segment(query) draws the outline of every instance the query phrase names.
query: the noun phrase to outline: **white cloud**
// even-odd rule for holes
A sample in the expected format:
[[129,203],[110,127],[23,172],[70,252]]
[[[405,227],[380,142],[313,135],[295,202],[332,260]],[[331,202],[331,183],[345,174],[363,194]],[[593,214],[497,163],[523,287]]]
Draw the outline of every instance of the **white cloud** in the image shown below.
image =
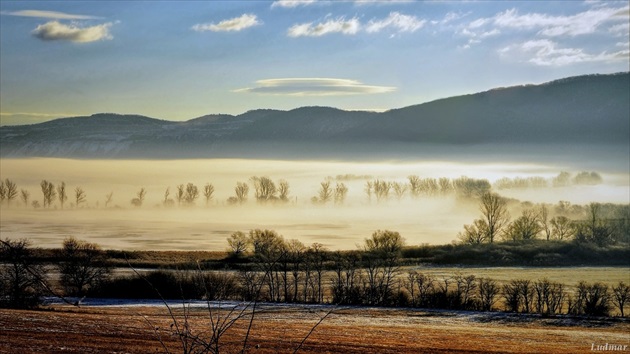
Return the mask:
[[342,95],[371,94],[392,92],[397,89],[393,87],[366,85],[358,81],[353,80],[330,78],[280,78],[278,79],[272,79],[260,80],[256,82],[257,86],[252,88],[246,88],[235,90],[234,92],[254,93],[276,95],[301,96],[331,96]]
[[257,16],[253,14],[243,14],[242,16],[230,19],[224,20],[216,24],[212,23],[204,24],[197,24],[192,26],[192,30],[200,32],[209,31],[217,32],[232,31],[239,31],[258,25],[262,24],[257,18]]
[[305,36],[316,37],[334,33],[340,33],[348,35],[354,35],[362,31],[369,33],[377,33],[390,28],[399,33],[406,32],[414,32],[425,25],[428,21],[419,19],[415,16],[406,15],[398,12],[391,12],[388,17],[381,19],[372,19],[365,25],[361,24],[360,20],[356,17],[347,20],[344,16],[322,22],[316,24],[312,22],[308,23],[296,24],[290,27],[286,34],[291,37],[301,37]]
[[31,32],[34,36],[42,40],[48,41],[61,40],[69,41],[77,43],[85,43],[114,38],[109,34],[110,27],[114,24],[111,22],[93,26],[81,27],[79,25],[75,24],[66,25],[57,21],[51,21],[38,26]]
[[305,6],[314,4],[318,1],[316,0],[278,0],[273,2],[271,6],[272,8],[277,7],[290,8],[294,8],[300,6]]
[[60,12],[53,11],[33,10],[19,10],[21,11],[5,12],[0,13],[4,15],[17,16],[28,17],[45,18],[61,20],[79,20],[100,19],[100,17],[91,16],[85,15],[72,14]]
[[628,60],[630,52],[628,49],[611,53],[605,52],[597,54],[590,54],[579,48],[560,48],[557,43],[547,39],[541,39],[537,40],[531,40],[523,43],[506,47],[499,50],[499,54],[505,58],[517,58],[521,59],[525,58],[530,63],[541,66],[562,66],[580,63],[591,62],[609,62],[621,60]]
[[630,22],[625,22],[618,24],[614,25],[609,28],[609,32],[613,33],[615,36],[620,37],[626,37],[626,38],[630,36]]
[[627,8],[615,8],[604,7],[600,8],[592,9],[570,16],[553,16],[545,14],[535,13],[531,13],[520,15],[516,9],[512,9],[498,14],[493,18],[493,23],[498,26],[507,28],[524,29],[540,29],[540,34],[551,37],[567,35],[574,36],[594,33],[598,27],[608,21],[620,20],[624,20],[624,14],[627,13]]
[[413,32],[423,27],[427,20],[421,20],[414,16],[406,15],[402,14],[398,12],[391,12],[387,18],[380,20],[370,20],[366,28],[367,33],[372,33],[379,32],[384,29],[390,27],[394,28],[399,32]]
[[296,24],[289,28],[287,33],[289,37],[300,37],[304,36],[317,37],[333,33],[340,33],[348,35],[352,35],[357,34],[361,26],[358,19],[354,18],[347,20],[343,17],[335,19],[331,19],[325,22],[317,24],[310,23]]

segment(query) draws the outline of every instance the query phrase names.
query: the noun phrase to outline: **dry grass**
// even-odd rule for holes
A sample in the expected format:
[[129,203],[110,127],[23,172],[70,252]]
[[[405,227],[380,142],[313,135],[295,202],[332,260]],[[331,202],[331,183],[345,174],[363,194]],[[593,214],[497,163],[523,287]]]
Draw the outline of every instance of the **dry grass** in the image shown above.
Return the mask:
[[[308,339],[300,352],[305,353],[486,353],[571,353],[590,352],[592,343],[630,345],[630,323],[617,321],[601,322],[551,319],[491,314],[432,312],[392,309],[351,308],[337,310],[320,325]],[[163,352],[145,318],[161,329],[169,328],[171,320],[163,307],[99,307],[87,308],[57,307],[52,311],[32,311],[0,310],[0,353],[150,353]],[[312,327],[325,313],[322,307],[264,306],[256,316],[247,353],[291,353]],[[240,350],[247,323],[241,322],[224,335],[224,352],[234,353]],[[208,321],[206,309],[194,309],[190,320],[194,329],[206,328]],[[168,346],[177,354],[175,338],[166,336]]]

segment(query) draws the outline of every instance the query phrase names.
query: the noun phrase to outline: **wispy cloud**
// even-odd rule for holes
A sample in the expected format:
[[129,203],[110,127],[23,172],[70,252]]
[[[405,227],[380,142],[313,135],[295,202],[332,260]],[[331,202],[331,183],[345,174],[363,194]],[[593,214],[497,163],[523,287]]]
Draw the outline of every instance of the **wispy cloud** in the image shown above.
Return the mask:
[[541,66],[562,66],[580,63],[591,62],[609,62],[621,60],[628,60],[630,57],[630,51],[626,49],[612,53],[604,52],[597,54],[591,54],[586,52],[580,48],[560,48],[557,43],[548,39],[539,39],[537,40],[532,40],[519,44],[506,47],[499,50],[499,54],[503,57],[511,57],[524,59],[533,64]]
[[253,14],[243,14],[242,16],[230,19],[224,20],[215,25],[215,23],[199,24],[192,26],[192,30],[200,32],[210,31],[217,32],[239,31],[258,25],[262,24],[262,22],[258,20],[257,16]]
[[109,39],[113,38],[109,31],[113,23],[110,22],[98,25],[82,27],[76,24],[67,25],[56,21],[51,21],[38,26],[32,31],[33,36],[42,40],[49,41],[61,40],[62,41],[69,41],[77,43],[85,43]]
[[346,20],[343,16],[335,19],[330,19],[325,22],[317,24],[311,23],[296,24],[289,28],[287,33],[289,37],[317,37],[333,33],[340,33],[348,35],[352,35],[357,34],[361,26],[359,20],[356,18]]
[[372,94],[392,92],[397,89],[394,87],[367,85],[355,80],[328,78],[280,78],[276,79],[269,79],[256,81],[257,87],[238,89],[233,92],[257,93],[262,94],[296,96],[330,96],[343,95]]
[[379,32],[387,28],[393,28],[399,32],[414,32],[424,26],[427,21],[419,19],[415,16],[405,15],[398,12],[391,12],[387,18],[379,20],[370,20],[365,30],[369,33]]
[[371,5],[375,4],[382,5],[399,4],[404,3],[413,3],[413,0],[354,0],[354,3],[358,5]]
[[300,6],[305,6],[314,4],[318,2],[317,0],[277,0],[279,1],[274,1],[271,6],[272,8],[277,7],[290,8],[294,8]]
[[6,12],[1,12],[2,15],[18,16],[25,17],[29,17],[44,18],[62,20],[80,20],[101,19],[101,17],[98,17],[86,15],[72,14],[61,12],[52,11],[36,10],[22,10],[18,11]]
[[571,16],[552,16],[545,14],[535,13],[531,13],[520,15],[516,9],[508,10],[495,16],[494,20],[494,24],[501,27],[521,29],[539,29],[541,34],[549,37],[566,35],[573,36],[588,34],[596,31],[598,27],[608,21],[615,20],[622,20],[623,9],[602,7],[604,8],[591,9]]
[[329,34],[338,33],[349,35],[355,35],[362,31],[366,33],[378,33],[387,29],[392,30],[397,33],[408,32],[414,32],[424,26],[427,22],[426,20],[417,18],[416,16],[406,15],[399,12],[391,12],[388,17],[379,19],[373,18],[366,24],[362,24],[360,20],[356,17],[349,19],[344,17],[340,17],[333,19],[329,19],[324,22],[316,23],[312,22],[292,25],[288,30],[286,34],[290,37],[317,37]]

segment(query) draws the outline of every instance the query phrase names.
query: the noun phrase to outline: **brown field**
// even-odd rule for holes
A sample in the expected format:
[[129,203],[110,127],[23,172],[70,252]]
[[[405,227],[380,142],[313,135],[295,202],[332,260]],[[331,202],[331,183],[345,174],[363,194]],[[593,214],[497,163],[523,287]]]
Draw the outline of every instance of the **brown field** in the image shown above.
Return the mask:
[[[593,320],[558,318],[545,318],[497,313],[431,312],[420,310],[398,309],[347,308],[334,310],[313,332],[299,352],[304,353],[568,353],[592,352],[590,347],[604,344],[630,345],[630,322],[617,319]],[[0,353],[164,353],[150,324],[161,329],[168,328],[172,321],[164,307],[80,307],[55,306],[38,311],[0,310]],[[265,305],[257,312],[248,343],[247,353],[292,353],[314,325],[331,308],[312,306],[283,306]],[[239,353],[248,321],[241,321],[223,336],[222,352]],[[198,308],[191,311],[190,321],[193,331],[208,327],[208,309]],[[163,337],[172,353],[181,353],[175,338],[163,332]]]

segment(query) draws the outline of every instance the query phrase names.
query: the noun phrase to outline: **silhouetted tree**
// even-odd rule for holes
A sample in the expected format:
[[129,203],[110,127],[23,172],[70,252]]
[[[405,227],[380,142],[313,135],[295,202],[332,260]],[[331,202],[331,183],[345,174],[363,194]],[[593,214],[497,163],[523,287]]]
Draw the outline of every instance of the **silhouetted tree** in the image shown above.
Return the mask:
[[348,191],[348,189],[344,183],[336,183],[336,186],[334,192],[334,203],[338,205],[344,204]]
[[44,180],[40,183],[40,184],[43,196],[43,207],[45,208],[50,207],[55,198],[56,194],[54,186],[51,182]]
[[113,200],[113,192],[109,192],[105,197],[105,207],[106,209]]
[[334,192],[330,186],[330,181],[325,181],[320,183],[320,188],[318,192],[318,196],[313,200],[320,204],[325,204],[329,202],[333,197]]
[[6,186],[4,181],[0,180],[0,205],[6,198],[7,191]]
[[464,231],[458,234],[458,238],[462,243],[467,244],[480,244],[487,241],[488,231],[488,226],[486,221],[481,219],[476,219],[472,225],[464,225]]
[[131,204],[136,207],[141,207],[143,203],[147,192],[146,191],[144,187],[142,187],[137,193],[136,197],[131,200]]
[[558,240],[566,240],[572,238],[575,232],[575,229],[572,224],[571,220],[565,216],[557,216],[552,218],[550,222],[551,226],[551,233],[554,238]]
[[61,276],[60,281],[66,290],[66,294],[78,296],[86,294],[91,288],[96,286],[106,280],[110,273],[110,268],[105,264],[106,259],[105,254],[97,244],[87,242],[70,237],[65,239],[60,253],[61,261],[59,268]]
[[196,186],[192,183],[188,183],[186,186],[184,197],[184,201],[186,205],[190,206],[194,205],[195,201],[199,196],[199,192],[197,186]]
[[204,187],[204,194],[206,206],[209,205],[209,204],[213,197],[215,189],[213,185],[209,183],[207,183]]
[[394,182],[391,184],[395,195],[398,200],[401,200],[404,196],[406,192],[408,187],[405,183],[398,182]]
[[14,200],[18,195],[18,191],[17,184],[9,179],[7,178],[5,181],[7,205],[10,206],[12,200]]
[[532,209],[522,211],[522,215],[513,222],[507,226],[504,236],[507,240],[514,241],[525,241],[535,239],[538,234],[542,229],[541,225],[539,223],[538,214]]
[[421,178],[416,175],[410,175],[408,177],[410,189],[410,194],[411,192],[412,197],[416,198],[420,196],[421,190],[420,191],[421,185]]
[[176,187],[177,191],[175,197],[176,195],[176,200],[179,207],[184,200],[185,192],[185,186],[182,184],[181,184]]
[[491,311],[493,306],[496,302],[496,298],[500,292],[500,288],[498,284],[495,280],[488,278],[477,278],[477,284],[480,306],[481,311]]
[[57,194],[60,204],[62,210],[64,206],[64,204],[67,199],[66,187],[65,182],[62,181],[60,185],[57,186]]
[[285,180],[280,180],[278,184],[278,188],[279,200],[283,202],[288,202],[289,198],[288,199],[289,191],[289,183]]
[[364,263],[367,274],[368,286],[368,303],[374,305],[378,305],[388,304],[391,299],[392,284],[399,271],[399,261],[405,242],[398,232],[386,230],[378,230],[372,234],[372,237],[365,240],[364,247]]
[[76,187],[75,190],[75,204],[77,208],[79,208],[81,204],[85,202],[86,200],[86,194],[84,190],[80,187]]
[[616,306],[619,310],[622,317],[625,317],[624,311],[624,307],[630,298],[630,286],[626,284],[623,281],[618,283],[619,284],[612,288],[613,292],[613,296],[612,298]]
[[40,304],[46,288],[46,270],[42,265],[36,263],[32,254],[29,241],[25,239],[20,240],[0,239],[0,259],[4,265],[0,267],[0,307],[19,308],[31,308]]
[[26,206],[27,208],[29,199],[30,195],[30,192],[27,190],[23,189],[22,188],[20,192],[21,196],[21,199],[24,204],[25,208]]
[[507,203],[505,199],[497,194],[487,192],[482,195],[480,199],[480,210],[487,225],[488,225],[486,238],[492,244],[496,238],[509,221],[509,214],[507,210]]
[[249,242],[247,235],[240,231],[238,231],[233,233],[228,237],[227,241],[230,248],[230,254],[234,257],[238,258],[246,252],[248,248]]
[[254,176],[250,178],[250,180],[254,187],[256,200],[260,203],[268,203],[266,202],[277,200],[277,194],[278,190],[274,182],[269,178],[264,176],[262,177]]
[[552,228],[551,221],[549,217],[549,209],[546,204],[541,204],[538,210],[538,220],[541,228],[541,232],[544,232],[545,238],[548,242],[551,238],[552,232]]
[[237,182],[237,184],[235,188],[235,196],[236,201],[238,204],[242,204],[246,202],[248,197],[249,187],[246,183],[242,182]]

